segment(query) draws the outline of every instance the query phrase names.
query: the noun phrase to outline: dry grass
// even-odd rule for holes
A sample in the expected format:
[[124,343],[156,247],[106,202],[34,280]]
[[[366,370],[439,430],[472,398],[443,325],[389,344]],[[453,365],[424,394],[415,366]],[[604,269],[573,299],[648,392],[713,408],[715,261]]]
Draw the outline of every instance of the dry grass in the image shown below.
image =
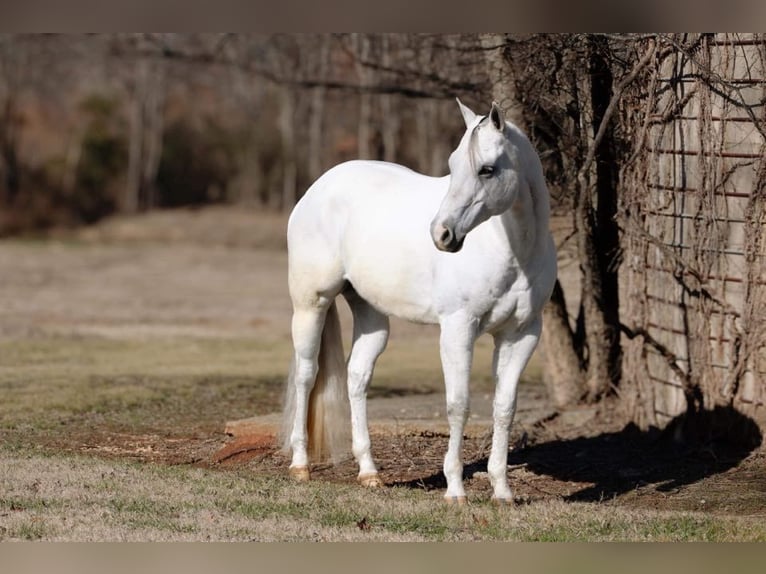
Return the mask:
[[419,540],[613,541],[634,540],[667,541],[705,540],[718,541],[766,540],[766,526],[760,518],[713,517],[698,513],[670,513],[630,510],[615,504],[568,503],[552,500],[511,507],[497,507],[485,500],[462,508],[444,505],[439,494],[394,487],[370,492],[355,486],[317,482],[300,486],[285,479],[256,476],[244,471],[226,473],[183,466],[160,466],[78,457],[47,456],[5,451],[0,477],[0,539],[117,541],[138,540],[374,541]]

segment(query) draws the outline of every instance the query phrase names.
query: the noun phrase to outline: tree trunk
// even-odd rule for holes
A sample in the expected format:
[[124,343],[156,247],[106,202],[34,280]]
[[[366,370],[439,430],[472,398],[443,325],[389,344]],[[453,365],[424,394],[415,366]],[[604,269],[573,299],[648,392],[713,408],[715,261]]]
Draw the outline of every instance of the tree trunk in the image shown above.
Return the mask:
[[[588,363],[587,382],[589,397],[595,399],[609,391],[611,385],[618,385],[621,369],[621,357],[619,315],[618,267],[619,261],[619,235],[616,220],[618,175],[615,145],[612,129],[607,129],[595,151],[595,189],[596,205],[594,210],[591,200],[591,186],[587,183],[580,188],[581,195],[577,213],[581,248],[580,255],[584,270],[584,280],[583,299],[587,332]],[[606,57],[608,46],[605,37],[591,36],[589,40],[589,69],[593,134],[597,134],[612,96],[612,73]]]
[[133,80],[134,84],[132,96],[128,105],[129,109],[129,132],[127,178],[125,189],[122,196],[121,207],[122,211],[129,214],[137,212],[140,204],[141,168],[142,145],[144,134],[142,91],[140,77],[142,70],[143,62],[137,62]]
[[[363,90],[359,97],[359,119],[357,129],[357,137],[358,159],[372,159],[371,144],[372,110],[372,93]],[[370,55],[370,38],[365,34],[358,33],[353,35],[354,49],[357,57],[356,66],[356,72],[361,86],[365,88],[369,86],[371,82],[371,75],[367,65]]]
[[480,42],[485,55],[485,65],[490,82],[492,99],[499,105],[509,119],[524,129],[527,129],[522,124],[522,115],[519,109],[518,98],[516,97],[513,73],[505,56],[505,49],[506,39],[505,34],[491,33],[480,34]]
[[[323,120],[326,89],[322,84],[312,89],[310,119],[309,117],[308,152],[308,160],[309,176],[312,182],[319,178],[322,173],[323,163],[322,150],[324,146],[323,137]],[[329,58],[329,39],[322,34],[319,38],[316,66],[316,77],[320,82],[326,78]]]
[[132,98],[129,111],[130,117],[127,180],[121,203],[122,210],[127,213],[134,213],[143,208],[151,209],[157,202],[155,191],[156,179],[161,157],[164,125],[164,78],[160,64],[146,59],[136,61]]
[[[399,124],[399,118],[396,112],[394,96],[390,94],[381,95],[382,128],[383,160],[391,162],[396,162]],[[391,67],[391,51],[390,40],[387,35],[383,35],[381,39],[381,57],[382,65],[386,68]]]
[[158,202],[156,184],[163,146],[165,89],[164,84],[164,68],[162,62],[152,62],[147,78],[145,105],[144,109],[145,119],[145,129],[143,145],[143,155],[141,179],[141,186],[144,191],[144,203],[147,210],[156,207]]
[[576,217],[578,253],[582,272],[582,299],[581,316],[585,326],[585,342],[587,366],[586,381],[589,401],[594,401],[601,397],[609,388],[611,377],[609,366],[609,343],[611,336],[603,308],[603,287],[596,250],[595,231],[592,202],[590,196],[591,190],[590,177],[580,177],[575,210]]
[[[570,323],[563,290],[560,284],[557,280],[551,299],[546,305],[543,311],[543,328],[541,340],[541,349],[544,356],[544,375],[549,398],[557,408],[564,408],[577,403],[586,395],[584,361],[581,352],[582,346],[578,341]],[[504,34],[481,34],[480,41],[485,54],[485,63],[492,91],[492,97],[503,109],[511,120],[525,130],[529,129],[524,123],[524,115],[518,106],[518,101],[515,91],[515,81],[511,67],[505,56],[504,47],[506,40]]]
[[18,158],[18,122],[16,115],[15,103],[13,95],[8,95],[3,108],[3,114],[0,118],[0,152],[2,156],[2,165],[4,169],[3,182],[5,189],[4,198],[6,205],[13,205],[20,190],[20,168]]
[[287,211],[291,210],[297,201],[297,165],[296,156],[295,123],[294,119],[296,106],[295,93],[288,87],[284,87],[280,98],[279,125],[282,149],[282,163],[283,167],[281,196],[271,193],[271,207]]
[[569,321],[563,290],[557,279],[550,301],[543,310],[544,327],[541,340],[545,358],[544,363],[545,382],[550,399],[556,408],[563,408],[579,402],[586,393],[582,360],[575,350],[574,334]]

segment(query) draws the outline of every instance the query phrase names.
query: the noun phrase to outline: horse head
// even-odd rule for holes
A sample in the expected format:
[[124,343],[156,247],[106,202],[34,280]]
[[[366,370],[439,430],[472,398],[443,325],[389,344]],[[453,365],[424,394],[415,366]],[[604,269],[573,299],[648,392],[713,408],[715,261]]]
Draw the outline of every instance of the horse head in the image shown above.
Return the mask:
[[482,222],[509,209],[516,199],[519,175],[518,155],[508,136],[509,129],[497,104],[493,101],[489,115],[480,117],[457,99],[467,129],[459,144],[449,158],[450,177],[449,188],[430,227],[433,242],[439,250],[453,252],[460,251],[467,234]]

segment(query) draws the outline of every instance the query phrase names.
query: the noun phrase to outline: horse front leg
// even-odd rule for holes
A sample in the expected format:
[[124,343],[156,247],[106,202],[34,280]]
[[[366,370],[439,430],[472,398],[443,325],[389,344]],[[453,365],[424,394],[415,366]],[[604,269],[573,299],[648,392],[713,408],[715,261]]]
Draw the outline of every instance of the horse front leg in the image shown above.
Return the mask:
[[441,322],[440,353],[445,383],[447,416],[449,427],[449,445],[444,461],[443,469],[447,482],[447,490],[444,496],[446,501],[461,504],[465,503],[466,497],[463,482],[463,466],[462,457],[463,433],[469,410],[469,383],[473,354],[473,348],[477,333],[477,321],[457,313]]
[[542,320],[538,319],[521,330],[507,329],[495,335],[495,347],[493,368],[496,385],[493,407],[493,436],[491,453],[488,462],[488,473],[493,489],[493,498],[499,503],[510,503],[513,499],[507,478],[507,463],[509,443],[509,432],[515,414],[518,385],[521,375],[536,347],[540,336]]

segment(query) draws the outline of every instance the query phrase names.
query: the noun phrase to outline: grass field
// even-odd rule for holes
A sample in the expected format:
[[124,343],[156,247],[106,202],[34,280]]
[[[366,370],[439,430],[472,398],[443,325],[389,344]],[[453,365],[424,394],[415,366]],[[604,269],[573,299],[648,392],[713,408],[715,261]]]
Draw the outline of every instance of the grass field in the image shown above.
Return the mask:
[[[0,540],[712,540],[712,541],[766,541],[766,457],[762,447],[730,460],[719,452],[694,458],[661,457],[664,462],[608,466],[615,449],[639,448],[631,436],[591,418],[559,418],[556,424],[526,426],[530,446],[513,455],[509,475],[518,496],[516,505],[498,508],[489,501],[484,435],[467,443],[469,504],[463,508],[443,504],[438,472],[445,439],[437,431],[374,435],[387,487],[372,492],[353,484],[353,464],[345,463],[338,472],[318,473],[318,480],[298,485],[286,479],[286,459],[271,450],[260,458],[218,465],[215,455],[231,439],[224,434],[225,421],[278,412],[290,352],[289,301],[285,292],[285,255],[278,242],[264,246],[242,243],[248,226],[258,226],[260,215],[215,211],[155,215],[144,225],[140,220],[108,222],[96,230],[54,241],[13,241],[0,243]],[[371,390],[371,402],[433,396],[433,409],[440,409],[441,378],[434,329],[395,323],[389,350],[383,355]],[[491,392],[487,340],[479,343],[475,368],[474,393]],[[525,386],[538,390],[541,375],[539,357],[527,374]],[[270,220],[262,226],[278,230],[283,222]],[[168,234],[173,225],[184,233]],[[621,482],[612,489],[613,473]]]

